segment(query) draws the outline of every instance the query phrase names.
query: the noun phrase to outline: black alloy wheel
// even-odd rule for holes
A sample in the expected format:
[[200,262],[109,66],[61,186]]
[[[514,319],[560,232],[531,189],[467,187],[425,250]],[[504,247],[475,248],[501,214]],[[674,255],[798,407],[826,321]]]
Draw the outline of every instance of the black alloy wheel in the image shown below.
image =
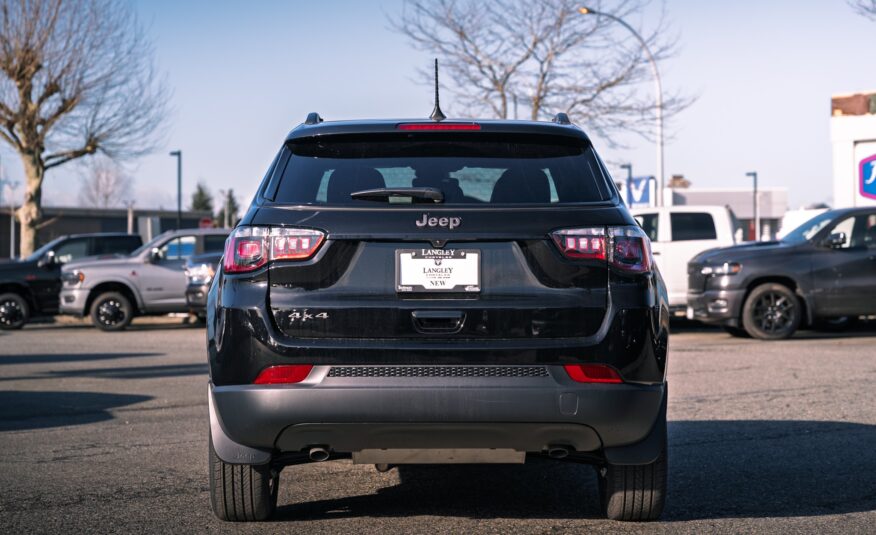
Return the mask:
[[25,299],[20,295],[13,293],[0,294],[0,329],[9,330],[19,329],[27,323],[30,314],[29,307]]
[[785,339],[794,334],[800,324],[802,311],[798,297],[786,286],[776,283],[766,283],[755,288],[748,297],[743,308],[742,320],[745,331],[755,338],[766,340],[772,340]]
[[122,294],[114,292],[107,292],[97,297],[92,306],[91,317],[95,326],[104,331],[117,331],[125,329],[130,324],[132,317],[132,309],[129,299]]

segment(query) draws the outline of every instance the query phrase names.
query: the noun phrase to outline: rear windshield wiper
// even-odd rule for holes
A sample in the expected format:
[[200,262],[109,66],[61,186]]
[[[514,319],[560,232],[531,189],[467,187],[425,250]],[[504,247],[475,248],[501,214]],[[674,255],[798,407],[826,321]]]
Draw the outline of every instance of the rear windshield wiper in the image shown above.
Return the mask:
[[444,195],[442,191],[436,188],[428,187],[410,187],[408,188],[381,188],[358,191],[350,194],[351,198],[359,200],[365,200],[385,202],[390,202],[390,198],[397,197],[407,197],[417,201],[430,201],[436,203],[442,203],[444,200]]

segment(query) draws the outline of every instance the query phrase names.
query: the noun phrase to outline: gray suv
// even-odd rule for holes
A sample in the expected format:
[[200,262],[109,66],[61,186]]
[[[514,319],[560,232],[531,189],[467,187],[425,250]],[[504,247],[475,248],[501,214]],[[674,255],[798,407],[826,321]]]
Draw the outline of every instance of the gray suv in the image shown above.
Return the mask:
[[62,289],[60,295],[60,313],[81,316],[90,315],[95,326],[106,331],[121,330],[127,327],[135,315],[152,315],[189,311],[185,296],[187,279],[184,270],[186,260],[193,255],[223,251],[229,229],[185,229],[164,233],[132,252],[129,256],[104,259],[88,259],[66,264],[62,271]]

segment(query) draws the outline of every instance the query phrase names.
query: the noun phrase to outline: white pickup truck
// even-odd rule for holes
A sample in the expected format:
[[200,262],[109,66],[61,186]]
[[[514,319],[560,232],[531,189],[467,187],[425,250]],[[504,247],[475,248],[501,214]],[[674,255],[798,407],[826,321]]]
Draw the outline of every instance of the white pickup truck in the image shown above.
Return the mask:
[[657,208],[641,208],[629,210],[651,239],[653,255],[663,277],[667,288],[670,310],[674,315],[682,316],[686,313],[688,281],[687,264],[694,256],[707,249],[734,245],[737,241],[736,236],[737,221],[730,208],[719,206],[698,206],[682,205]]

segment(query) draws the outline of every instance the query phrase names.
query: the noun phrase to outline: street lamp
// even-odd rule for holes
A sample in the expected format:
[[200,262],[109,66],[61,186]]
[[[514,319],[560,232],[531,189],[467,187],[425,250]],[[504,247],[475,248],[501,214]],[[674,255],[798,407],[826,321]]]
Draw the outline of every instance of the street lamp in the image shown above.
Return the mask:
[[760,218],[759,209],[758,186],[758,177],[757,172],[749,172],[745,175],[753,179],[753,210],[754,232],[754,241],[760,241]]
[[620,18],[608,13],[598,11],[585,7],[579,7],[578,12],[583,15],[594,15],[603,16],[620,24],[632,33],[635,38],[639,41],[649,61],[655,82],[656,92],[656,110],[658,153],[657,165],[658,167],[657,190],[656,200],[658,206],[663,206],[664,174],[664,147],[663,124],[663,108],[662,85],[656,61],[645,41],[630,25]]
[[182,193],[181,189],[182,175],[182,153],[180,149],[169,153],[169,155],[177,158],[177,194],[178,198],[177,207],[177,220],[176,225],[178,231],[181,227],[181,211],[182,203],[181,199]]

